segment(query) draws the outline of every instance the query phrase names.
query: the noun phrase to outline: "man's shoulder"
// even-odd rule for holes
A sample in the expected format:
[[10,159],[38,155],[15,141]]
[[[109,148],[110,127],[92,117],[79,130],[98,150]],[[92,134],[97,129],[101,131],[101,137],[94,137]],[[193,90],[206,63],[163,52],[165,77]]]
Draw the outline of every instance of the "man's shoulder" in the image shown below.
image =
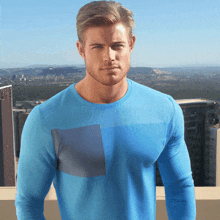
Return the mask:
[[132,89],[133,97],[139,98],[143,100],[144,102],[153,103],[156,105],[161,105],[161,107],[165,105],[169,105],[169,107],[173,107],[171,106],[175,105],[175,101],[172,96],[171,96],[160,91],[154,89],[142,84],[136,82],[131,80],[132,84]]
[[66,106],[69,102],[69,100],[73,95],[72,88],[72,85],[61,91],[47,100],[41,104],[36,107],[38,107],[40,112],[42,112],[45,116],[49,115],[48,116],[56,112],[61,110],[61,109],[65,108],[65,104]]

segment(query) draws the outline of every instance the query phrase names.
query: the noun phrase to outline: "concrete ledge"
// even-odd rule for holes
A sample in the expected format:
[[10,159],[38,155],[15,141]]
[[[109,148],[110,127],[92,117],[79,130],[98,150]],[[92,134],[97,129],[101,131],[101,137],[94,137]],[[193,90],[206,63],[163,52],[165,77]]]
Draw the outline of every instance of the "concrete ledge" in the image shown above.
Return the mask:
[[[202,220],[206,219],[211,220],[215,220],[219,219],[220,213],[220,187],[195,187],[196,205],[196,211],[197,213],[196,220]],[[17,187],[0,187],[0,220],[10,219],[11,220],[17,220],[16,213],[16,208],[14,204],[17,191]],[[47,195],[45,199],[44,208],[44,215],[47,220],[61,220],[55,189],[52,185],[50,190]],[[168,220],[165,199],[165,194],[164,187],[156,187],[156,220]]]
[[[197,200],[196,203],[196,220],[218,220],[220,215],[220,200]],[[16,213],[16,208],[14,204],[15,200],[11,200],[3,201],[5,200],[0,200],[0,220],[17,220]],[[61,220],[58,204],[59,203],[55,200],[46,200],[44,204],[44,215],[46,219],[47,220]],[[167,212],[166,207],[165,200],[157,200],[156,203],[156,220],[168,220]]]
[[[196,200],[219,200],[220,202],[220,187],[195,187],[195,194]],[[165,191],[164,187],[156,187],[156,200],[165,200]]]

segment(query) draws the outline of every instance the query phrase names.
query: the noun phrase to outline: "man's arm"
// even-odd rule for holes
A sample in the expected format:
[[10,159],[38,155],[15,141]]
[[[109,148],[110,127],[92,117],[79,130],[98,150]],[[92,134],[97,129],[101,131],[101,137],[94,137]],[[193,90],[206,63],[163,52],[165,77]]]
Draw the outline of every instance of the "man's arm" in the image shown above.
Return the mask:
[[28,117],[26,121],[22,132],[21,145],[20,157],[19,157],[17,177],[17,191],[15,203],[16,209],[16,213],[18,220],[46,220],[43,214],[44,208],[44,200],[50,188],[56,169],[56,159],[54,149],[50,146],[52,146],[52,140],[51,133],[44,128],[46,124],[42,114],[40,113],[39,106],[36,106],[31,112]]
[[165,149],[157,160],[158,166],[165,189],[166,206],[169,220],[196,220],[196,204],[194,186],[189,155],[185,142],[184,137],[184,123],[183,114],[181,109],[179,105],[170,97],[174,107],[174,112],[172,120],[170,126],[170,134]]

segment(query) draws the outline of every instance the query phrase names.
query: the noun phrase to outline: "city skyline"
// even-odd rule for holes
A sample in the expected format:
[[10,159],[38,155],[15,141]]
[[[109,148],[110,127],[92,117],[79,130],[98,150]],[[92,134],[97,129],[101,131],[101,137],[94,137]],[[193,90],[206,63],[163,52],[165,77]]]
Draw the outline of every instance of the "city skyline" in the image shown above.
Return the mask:
[[[131,55],[131,67],[142,66],[157,68],[176,66],[220,66],[220,48],[219,39],[220,32],[218,26],[220,22],[220,1],[196,0],[182,2],[171,0],[164,1],[158,0],[151,2],[140,0],[137,2],[129,0],[121,0],[120,3],[132,11],[134,15],[135,25],[134,33],[137,39],[134,49]],[[13,0],[1,3],[0,10],[0,68],[25,67],[31,65],[81,65],[85,63],[78,53],[75,44],[77,40],[76,25],[76,16],[80,8],[85,4],[91,2],[87,0],[77,1],[71,1],[67,0],[64,2],[50,0],[33,2],[22,0],[19,2]]]

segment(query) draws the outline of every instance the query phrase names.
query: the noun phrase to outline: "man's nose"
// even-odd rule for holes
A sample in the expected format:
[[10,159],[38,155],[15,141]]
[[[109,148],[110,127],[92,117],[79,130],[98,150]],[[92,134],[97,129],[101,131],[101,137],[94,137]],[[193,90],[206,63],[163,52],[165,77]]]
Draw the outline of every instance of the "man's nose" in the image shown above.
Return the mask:
[[108,47],[105,52],[104,57],[104,61],[109,61],[107,62],[111,61],[114,61],[115,59],[115,53],[117,52],[110,47]]

